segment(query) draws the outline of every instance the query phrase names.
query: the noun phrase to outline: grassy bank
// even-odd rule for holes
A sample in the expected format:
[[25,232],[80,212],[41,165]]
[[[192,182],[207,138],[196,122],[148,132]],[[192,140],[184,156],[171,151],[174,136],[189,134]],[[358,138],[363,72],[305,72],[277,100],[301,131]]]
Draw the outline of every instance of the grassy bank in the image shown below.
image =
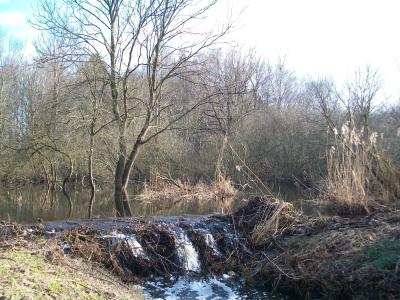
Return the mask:
[[101,267],[82,259],[66,256],[54,240],[38,238],[28,239],[19,237],[0,241],[0,299],[7,299],[123,299],[144,299],[141,293],[125,284]]

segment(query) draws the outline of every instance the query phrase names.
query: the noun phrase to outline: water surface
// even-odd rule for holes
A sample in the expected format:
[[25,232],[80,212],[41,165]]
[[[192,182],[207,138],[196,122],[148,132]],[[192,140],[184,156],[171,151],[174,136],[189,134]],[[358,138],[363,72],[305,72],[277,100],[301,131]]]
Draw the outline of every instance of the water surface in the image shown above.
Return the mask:
[[[69,187],[70,193],[70,203],[60,190],[48,191],[46,187],[42,185],[25,185],[20,187],[8,187],[0,186],[0,220],[9,221],[15,221],[21,223],[32,223],[37,222],[39,218],[44,221],[50,221],[72,219],[82,219],[87,218],[90,193],[90,189],[86,187],[72,185]],[[137,198],[138,190],[131,187],[130,194],[132,212],[134,216],[174,216],[197,215],[205,215],[215,213],[221,213],[221,207],[215,202],[201,203],[198,201],[187,201],[183,202],[169,201],[162,199],[151,201],[142,201]],[[107,218],[115,216],[114,209],[113,190],[112,186],[100,186],[97,190],[95,203],[93,213],[95,218]],[[301,196],[298,190],[292,185],[276,185],[272,187],[287,201],[294,201],[297,207],[302,207]],[[245,200],[246,196],[237,198],[234,203],[230,203],[228,211],[238,207]]]

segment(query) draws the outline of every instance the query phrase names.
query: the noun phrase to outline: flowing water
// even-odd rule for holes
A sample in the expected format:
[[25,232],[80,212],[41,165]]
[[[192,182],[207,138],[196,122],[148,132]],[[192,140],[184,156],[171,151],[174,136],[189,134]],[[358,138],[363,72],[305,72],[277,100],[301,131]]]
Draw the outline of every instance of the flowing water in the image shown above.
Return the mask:
[[196,250],[189,239],[187,235],[183,230],[179,229],[179,230],[176,234],[176,241],[178,246],[177,251],[180,262],[184,270],[188,272],[198,272],[201,270],[201,266],[198,254]]
[[138,288],[142,290],[147,298],[152,299],[164,299],[168,300],[183,299],[214,300],[220,300],[247,299],[251,300],[272,299],[286,299],[285,297],[268,292],[246,286],[244,282],[234,276],[226,274],[220,277],[210,277],[206,279],[201,279],[179,278],[178,280],[172,279],[168,280],[161,278],[155,278],[138,287]]

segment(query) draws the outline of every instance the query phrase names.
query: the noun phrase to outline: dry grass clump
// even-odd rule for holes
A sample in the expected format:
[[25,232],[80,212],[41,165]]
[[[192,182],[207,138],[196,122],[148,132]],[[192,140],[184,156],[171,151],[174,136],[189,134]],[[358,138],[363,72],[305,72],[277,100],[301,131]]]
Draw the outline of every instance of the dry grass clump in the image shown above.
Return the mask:
[[269,240],[288,233],[292,233],[296,232],[305,220],[302,213],[294,208],[293,204],[280,200],[277,198],[254,197],[244,206],[237,211],[234,215],[236,221],[240,228],[249,233],[252,243],[256,245],[264,244]]
[[138,200],[147,202],[158,201],[170,202],[173,203],[174,207],[187,205],[189,203],[196,203],[200,206],[210,206],[215,207],[216,211],[231,211],[234,206],[234,201],[238,195],[238,191],[234,186],[230,179],[225,179],[211,184],[207,184],[201,181],[193,185],[188,181],[174,180],[164,177],[160,177],[156,184],[149,186],[145,185],[144,189],[137,197]]
[[371,209],[375,208],[382,204],[387,204],[400,196],[400,174],[384,157],[377,144],[378,138],[377,132],[367,135],[362,131],[352,126],[350,122],[346,122],[342,127],[340,132],[335,129],[334,141],[332,146],[327,155],[327,177],[323,184],[323,189],[324,197],[336,210],[340,214],[346,214],[351,215],[358,214],[369,213]]
[[300,211],[296,210],[292,204],[287,202],[280,201],[270,204],[266,204],[260,207],[260,220],[254,228],[252,232],[252,240],[257,244],[263,243],[267,237],[274,237],[278,235],[283,235],[284,232],[295,231],[296,226],[299,222],[299,220],[302,215]]

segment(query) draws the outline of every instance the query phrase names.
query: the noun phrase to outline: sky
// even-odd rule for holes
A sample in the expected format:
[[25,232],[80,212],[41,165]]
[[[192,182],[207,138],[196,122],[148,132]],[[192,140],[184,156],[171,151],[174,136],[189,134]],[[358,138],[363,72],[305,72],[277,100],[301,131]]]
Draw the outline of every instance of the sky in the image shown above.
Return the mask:
[[7,38],[11,38],[13,40],[17,40],[22,43],[26,53],[30,53],[34,52],[32,42],[34,38],[37,34],[35,30],[28,24],[28,18],[32,18],[32,9],[34,0],[0,0],[0,35]]
[[[384,99],[397,99],[400,94],[400,0],[220,0],[213,17],[219,19],[225,18],[229,9],[235,17],[240,14],[235,27],[229,38],[246,48],[254,48],[260,57],[273,63],[284,58],[288,68],[300,76],[313,77],[328,77],[341,84],[350,79],[357,69],[367,65],[379,70],[384,84]],[[27,23],[27,18],[31,17],[34,0],[0,0],[0,31],[8,35],[25,41],[28,48],[27,52],[32,51],[31,41],[36,34]]]

